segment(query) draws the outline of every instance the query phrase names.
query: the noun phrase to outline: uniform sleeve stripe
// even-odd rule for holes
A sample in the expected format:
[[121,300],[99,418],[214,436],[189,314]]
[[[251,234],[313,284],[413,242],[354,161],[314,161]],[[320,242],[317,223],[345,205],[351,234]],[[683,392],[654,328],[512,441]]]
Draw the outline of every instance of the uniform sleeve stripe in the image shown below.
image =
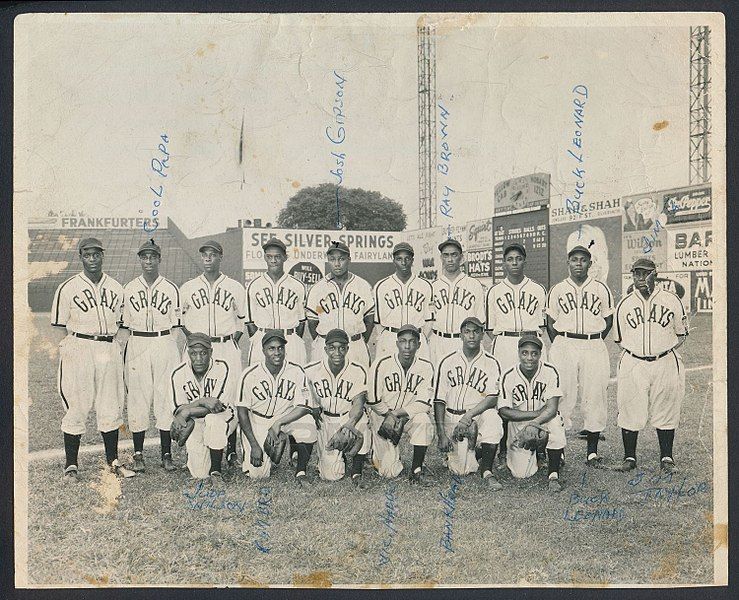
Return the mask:
[[217,360],[214,362],[218,362],[223,363],[226,368],[226,375],[223,382],[221,389],[216,397],[220,398],[225,388],[229,375],[229,368],[227,363],[226,362],[219,359],[215,359]]
[[173,371],[170,378],[171,379],[172,393],[172,399],[174,406],[174,410],[176,410],[178,406],[177,401],[177,395],[175,385],[175,379],[176,373],[186,366],[186,363],[183,363],[176,367]]
[[61,284],[57,290],[54,298],[56,306],[56,310],[53,325],[60,326],[66,326],[66,324],[59,323],[59,312],[61,293],[64,287],[74,279],[78,275],[74,275],[76,276],[71,277]]

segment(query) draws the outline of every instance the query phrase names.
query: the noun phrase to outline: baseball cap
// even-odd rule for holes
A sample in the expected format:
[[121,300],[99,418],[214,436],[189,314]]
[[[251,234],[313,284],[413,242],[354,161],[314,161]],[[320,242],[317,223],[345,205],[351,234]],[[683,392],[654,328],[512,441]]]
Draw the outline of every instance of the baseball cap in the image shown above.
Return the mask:
[[539,337],[534,333],[530,332],[526,332],[521,335],[518,341],[518,348],[520,348],[524,345],[528,343],[536,345],[540,350],[543,349],[543,343]]
[[199,251],[200,253],[205,249],[209,248],[217,251],[218,253],[223,254],[223,249],[222,245],[218,242],[214,240],[209,240],[200,246]]
[[325,343],[327,344],[338,341],[348,345],[349,342],[349,338],[346,332],[340,329],[333,329],[327,333],[325,337]]
[[406,333],[411,333],[420,339],[420,330],[412,324],[404,324],[397,330],[396,334],[399,338],[401,334]]
[[86,249],[95,248],[99,249],[104,251],[104,248],[101,242],[98,239],[90,237],[92,238],[85,238],[81,240],[78,246],[78,250],[80,254]]
[[263,348],[270,340],[277,338],[286,344],[287,340],[282,331],[274,329],[268,329],[264,334],[261,343]]
[[651,260],[646,258],[638,258],[634,263],[631,269],[632,272],[638,269],[652,270],[656,271],[656,267],[655,263]]
[[448,245],[452,245],[454,246],[461,252],[463,251],[461,243],[457,240],[452,238],[448,238],[450,239],[445,240],[438,245],[438,248],[440,252],[442,251],[444,247]]
[[344,242],[338,241],[331,241],[329,247],[326,252],[328,254],[333,251],[339,251],[346,254],[346,255],[350,256],[350,251],[348,246]]
[[282,241],[275,237],[272,237],[265,243],[261,246],[264,252],[269,247],[276,247],[282,250],[283,253],[287,254],[286,249],[286,245]]
[[473,324],[482,329],[484,329],[484,325],[483,324],[478,318],[473,316],[468,316],[470,317],[465,318],[461,324],[460,327],[460,331],[468,324]]
[[137,253],[139,255],[145,251],[152,251],[161,257],[161,248],[155,243],[153,239],[149,239],[141,245]]
[[197,345],[201,345],[208,349],[212,348],[212,344],[209,336],[203,333],[196,332],[190,334],[187,339],[187,348],[192,347]]
[[568,258],[577,252],[581,252],[585,254],[590,258],[592,256],[590,252],[586,247],[581,245],[576,245],[578,246],[574,246],[568,253],[567,256]]
[[505,246],[503,253],[503,258],[512,250],[517,250],[525,257],[527,256],[525,247],[522,244],[517,242],[513,242]]
[[409,243],[405,242],[401,242],[395,245],[392,252],[393,256],[397,253],[401,251],[405,251],[409,253],[413,256],[414,254],[414,249]]

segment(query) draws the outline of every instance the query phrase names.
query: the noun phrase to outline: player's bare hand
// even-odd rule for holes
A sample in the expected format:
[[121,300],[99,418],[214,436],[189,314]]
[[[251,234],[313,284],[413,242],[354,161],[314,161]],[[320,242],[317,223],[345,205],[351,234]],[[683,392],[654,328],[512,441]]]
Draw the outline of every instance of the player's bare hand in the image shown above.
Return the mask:
[[263,450],[257,445],[251,447],[250,452],[250,463],[255,467],[261,467],[263,463]]
[[443,452],[448,452],[452,450],[453,446],[452,440],[445,434],[441,434],[438,438],[437,444],[440,451]]
[[278,437],[280,432],[281,427],[277,424],[273,424],[269,429],[268,432],[268,436],[272,437],[275,441]]
[[185,418],[184,413],[180,412],[180,413],[175,414],[173,419],[173,423],[175,423],[177,427],[182,428],[186,427],[187,423],[187,419]]

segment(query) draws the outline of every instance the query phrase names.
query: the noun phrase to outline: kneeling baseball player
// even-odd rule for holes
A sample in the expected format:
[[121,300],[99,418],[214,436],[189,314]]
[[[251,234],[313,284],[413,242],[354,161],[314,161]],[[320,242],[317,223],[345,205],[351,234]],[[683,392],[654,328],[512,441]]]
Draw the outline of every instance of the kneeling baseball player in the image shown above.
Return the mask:
[[332,480],[342,479],[349,467],[352,483],[359,488],[363,488],[362,473],[365,458],[371,447],[371,437],[364,408],[367,394],[367,375],[363,367],[356,362],[347,362],[346,357],[349,350],[349,336],[343,330],[334,329],[325,334],[325,360],[307,365],[305,370],[316,401],[321,410],[321,426],[318,433],[319,471],[321,479]]
[[537,473],[537,450],[546,448],[548,463],[549,489],[553,492],[560,492],[559,472],[563,450],[566,444],[564,421],[557,409],[561,395],[559,373],[550,363],[540,361],[543,341],[534,333],[522,335],[518,342],[519,364],[507,370],[501,378],[501,397],[498,403],[498,410],[501,417],[508,421],[508,435],[506,464],[515,478],[527,478]]
[[213,479],[222,479],[222,460],[228,437],[236,430],[236,417],[233,405],[233,377],[226,362],[212,357],[212,345],[210,336],[202,333],[193,333],[188,336],[186,348],[188,359],[175,368],[171,376],[172,401],[175,408],[171,429],[171,438],[180,445],[186,447],[188,457],[187,465],[192,477],[201,479],[209,476]]
[[[481,348],[484,326],[477,317],[467,317],[461,324],[462,345],[460,349],[442,358],[437,369],[434,403],[439,449],[443,452],[448,452],[448,464],[450,471],[458,475],[464,475],[475,472],[479,468],[482,476],[491,490],[498,491],[503,487],[493,473],[493,463],[498,444],[503,436],[502,422],[496,408],[499,390],[500,367],[496,359]],[[480,460],[479,465],[475,450],[480,444]]]
[[413,325],[407,324],[397,330],[397,352],[392,355],[385,355],[371,366],[367,405],[373,409],[369,415],[373,439],[374,458],[379,474],[384,477],[397,477],[403,469],[398,445],[403,432],[408,432],[413,449],[413,455],[410,477],[412,483],[427,484],[421,471],[427,448],[433,440],[433,425],[429,415],[434,389],[433,381],[434,369],[431,362],[417,355],[421,342],[421,331]]
[[301,485],[307,484],[307,467],[317,436],[316,424],[311,415],[311,397],[305,372],[298,364],[285,360],[287,340],[281,329],[264,331],[261,341],[264,360],[247,367],[240,379],[236,404],[244,445],[244,458],[242,469],[251,479],[263,479],[270,476],[271,466],[279,463],[290,435],[295,441],[297,454],[296,482]]

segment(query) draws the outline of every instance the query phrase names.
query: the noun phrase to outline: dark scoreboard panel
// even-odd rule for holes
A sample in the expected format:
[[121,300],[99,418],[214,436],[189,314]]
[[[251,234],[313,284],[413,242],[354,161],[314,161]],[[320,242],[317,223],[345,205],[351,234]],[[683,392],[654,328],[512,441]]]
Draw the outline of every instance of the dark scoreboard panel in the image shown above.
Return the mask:
[[493,272],[494,284],[506,277],[503,268],[503,249],[510,243],[515,241],[521,243],[526,249],[527,254],[526,269],[526,275],[549,289],[549,235],[548,231],[549,209],[540,210],[503,216],[494,216],[493,221],[493,251],[494,259]]

